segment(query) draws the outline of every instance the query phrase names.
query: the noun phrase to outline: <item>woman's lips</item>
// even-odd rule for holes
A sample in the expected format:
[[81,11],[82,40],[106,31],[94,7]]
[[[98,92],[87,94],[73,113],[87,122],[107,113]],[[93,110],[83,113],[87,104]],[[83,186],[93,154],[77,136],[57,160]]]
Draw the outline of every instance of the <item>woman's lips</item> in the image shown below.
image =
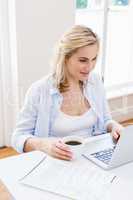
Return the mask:
[[81,74],[86,76],[87,74],[88,76],[89,72],[80,72]]

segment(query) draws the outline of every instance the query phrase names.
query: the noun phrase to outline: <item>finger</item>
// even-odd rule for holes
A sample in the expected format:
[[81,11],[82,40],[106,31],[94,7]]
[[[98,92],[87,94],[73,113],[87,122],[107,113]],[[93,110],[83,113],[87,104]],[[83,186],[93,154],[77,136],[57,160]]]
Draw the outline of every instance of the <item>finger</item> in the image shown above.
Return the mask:
[[71,159],[72,157],[72,152],[70,151],[66,151],[63,149],[58,148],[56,145],[56,143],[54,143],[51,148],[51,153],[54,154],[55,152],[61,156],[65,156]]
[[55,147],[54,151],[61,156],[64,156],[69,158],[72,159],[72,155],[73,157],[72,152],[65,151],[60,149],[57,147]]
[[71,152],[71,149],[61,141],[58,141],[55,145],[56,147],[62,150],[67,152]]
[[59,159],[66,160],[72,160],[72,156],[71,155],[67,155],[65,154],[66,152],[61,153],[63,152],[59,149],[58,148],[54,148],[52,152],[52,156]]
[[118,130],[117,135],[118,135],[117,140],[118,141],[120,137],[120,132]]
[[71,161],[70,160],[72,159],[70,158],[69,157],[58,154],[55,152],[53,156],[56,158],[63,160]]
[[116,140],[117,139],[121,136],[120,135],[119,133],[115,131],[114,133],[113,131],[113,136]]

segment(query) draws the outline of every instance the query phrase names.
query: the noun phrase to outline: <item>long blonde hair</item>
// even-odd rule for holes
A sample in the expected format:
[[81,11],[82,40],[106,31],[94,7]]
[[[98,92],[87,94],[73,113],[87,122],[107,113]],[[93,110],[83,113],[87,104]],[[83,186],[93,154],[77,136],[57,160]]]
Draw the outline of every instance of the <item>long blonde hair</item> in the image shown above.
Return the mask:
[[53,65],[54,63],[54,69],[53,73],[55,84],[55,85],[59,90],[61,92],[65,92],[68,88],[69,86],[66,78],[66,74],[65,71],[66,71],[65,67],[65,63],[66,59],[71,57],[78,49],[85,46],[92,45],[96,44],[99,45],[99,40],[96,34],[89,28],[85,26],[81,25],[75,25],[75,26],[71,28],[68,32],[65,33],[58,43],[56,50],[56,55]]

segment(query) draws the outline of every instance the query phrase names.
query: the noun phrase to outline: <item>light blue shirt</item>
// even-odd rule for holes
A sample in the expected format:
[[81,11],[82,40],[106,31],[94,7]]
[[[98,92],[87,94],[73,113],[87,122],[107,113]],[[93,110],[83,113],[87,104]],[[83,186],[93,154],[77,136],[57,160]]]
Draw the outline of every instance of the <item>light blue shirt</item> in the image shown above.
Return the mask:
[[[28,89],[23,107],[20,112],[18,118],[16,128],[12,136],[12,146],[19,152],[23,152],[24,144],[26,140],[30,137],[48,137],[53,136],[51,127],[54,122],[59,111],[59,107],[61,106],[63,98],[61,94],[58,89],[54,87],[52,75],[48,75],[42,79],[32,84],[32,86]],[[97,75],[93,71],[89,76],[89,78],[84,85],[84,95],[90,104],[91,107],[96,114],[97,118],[96,122],[91,128],[90,126],[92,136],[100,133],[104,133],[108,124],[112,121],[107,101],[105,95],[103,84]]]

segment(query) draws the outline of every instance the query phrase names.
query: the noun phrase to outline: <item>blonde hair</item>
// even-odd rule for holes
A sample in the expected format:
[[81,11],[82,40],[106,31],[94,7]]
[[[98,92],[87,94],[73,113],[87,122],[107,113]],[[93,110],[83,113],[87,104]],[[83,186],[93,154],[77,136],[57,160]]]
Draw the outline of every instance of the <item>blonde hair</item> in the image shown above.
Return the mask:
[[75,25],[75,26],[71,28],[68,32],[66,32],[58,43],[58,45],[56,51],[56,57],[53,64],[54,64],[54,70],[53,74],[55,83],[55,85],[59,90],[61,92],[65,92],[68,88],[69,86],[66,77],[65,69],[65,65],[66,59],[71,57],[78,49],[85,46],[92,45],[96,44],[99,45],[99,40],[96,34],[89,28],[85,26],[81,25]]

